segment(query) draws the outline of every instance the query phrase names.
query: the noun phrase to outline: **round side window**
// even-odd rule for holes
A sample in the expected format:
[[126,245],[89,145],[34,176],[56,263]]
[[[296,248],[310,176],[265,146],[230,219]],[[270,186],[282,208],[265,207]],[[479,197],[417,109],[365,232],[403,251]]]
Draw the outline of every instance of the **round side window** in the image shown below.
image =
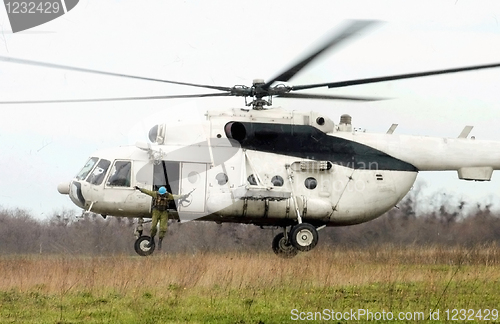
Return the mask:
[[317,180],[315,178],[311,177],[310,177],[306,179],[305,178],[304,184],[306,188],[311,189],[311,190],[316,188],[317,186]]
[[283,186],[284,182],[283,178],[281,176],[277,175],[273,177],[271,181],[274,186],[279,186],[277,187]]
[[219,185],[225,185],[228,181],[228,176],[224,173],[220,173],[216,175],[216,179]]
[[250,185],[257,185],[257,182],[255,177],[252,173],[249,177],[248,175],[247,181],[248,181]]
[[191,184],[195,184],[198,181],[199,177],[199,173],[194,171],[193,171],[188,174],[188,180]]

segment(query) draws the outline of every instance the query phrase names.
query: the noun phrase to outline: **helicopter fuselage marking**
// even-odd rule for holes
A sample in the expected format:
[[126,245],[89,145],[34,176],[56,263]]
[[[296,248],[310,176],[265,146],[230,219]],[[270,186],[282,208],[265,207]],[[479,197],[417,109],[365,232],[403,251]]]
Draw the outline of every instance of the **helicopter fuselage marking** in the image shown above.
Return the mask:
[[242,148],[265,152],[314,160],[325,160],[351,169],[409,171],[417,172],[418,170],[415,166],[366,145],[342,138],[328,135],[312,126],[263,123],[237,122],[232,126],[240,133],[231,135],[231,128],[226,128],[226,135],[235,139],[239,142]]

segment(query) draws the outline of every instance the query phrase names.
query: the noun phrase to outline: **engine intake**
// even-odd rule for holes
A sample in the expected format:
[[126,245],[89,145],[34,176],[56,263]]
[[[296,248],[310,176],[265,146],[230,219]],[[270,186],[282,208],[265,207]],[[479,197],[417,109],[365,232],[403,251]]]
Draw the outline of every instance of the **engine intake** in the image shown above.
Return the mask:
[[233,139],[239,142],[244,141],[247,137],[247,131],[244,125],[240,122],[230,122],[226,124],[225,129],[226,136],[231,139]]

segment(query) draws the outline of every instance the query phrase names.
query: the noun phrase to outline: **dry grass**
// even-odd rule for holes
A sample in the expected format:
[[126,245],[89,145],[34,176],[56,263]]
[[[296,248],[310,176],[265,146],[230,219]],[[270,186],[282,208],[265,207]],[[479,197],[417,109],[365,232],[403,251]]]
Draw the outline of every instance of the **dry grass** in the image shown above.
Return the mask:
[[59,293],[63,291],[82,290],[97,292],[110,289],[125,294],[130,291],[149,289],[160,291],[173,286],[184,288],[206,288],[217,287],[227,289],[280,287],[291,286],[301,288],[375,284],[373,283],[440,281],[453,276],[457,280],[468,279],[500,281],[500,248],[493,245],[470,248],[458,247],[399,247],[387,246],[353,250],[347,249],[318,249],[309,253],[304,253],[293,259],[281,259],[270,253],[234,253],[158,254],[148,258],[123,256],[104,257],[38,256],[10,256],[0,258],[0,291],[15,289],[23,292],[37,289],[47,293]]
[[289,323],[292,308],[308,311],[363,309],[374,311],[390,310],[403,312],[453,308],[488,309],[497,308],[500,302],[497,288],[500,281],[500,249],[495,245],[471,247],[397,247],[388,245],[364,249],[320,248],[292,259],[281,259],[271,253],[231,253],[157,254],[151,257],[114,256],[110,257],[58,256],[45,257],[33,255],[0,257],[0,322],[23,323]]

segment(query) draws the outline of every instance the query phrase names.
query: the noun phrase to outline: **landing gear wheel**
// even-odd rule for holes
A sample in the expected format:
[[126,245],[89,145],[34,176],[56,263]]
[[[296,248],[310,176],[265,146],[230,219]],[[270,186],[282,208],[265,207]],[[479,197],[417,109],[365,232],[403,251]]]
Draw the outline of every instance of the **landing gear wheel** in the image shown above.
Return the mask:
[[295,225],[290,232],[290,240],[292,245],[300,251],[309,251],[313,249],[317,245],[318,241],[318,233],[316,229],[313,225],[305,223]]
[[286,258],[291,258],[297,255],[298,251],[285,237],[283,233],[279,233],[281,234],[276,235],[273,240],[272,243],[272,248],[275,254],[276,254],[281,257]]
[[148,247],[151,239],[149,236],[140,236],[135,242],[134,246],[136,253],[142,256],[148,256],[152,254],[154,252],[155,248],[155,244],[154,244],[150,247]]

